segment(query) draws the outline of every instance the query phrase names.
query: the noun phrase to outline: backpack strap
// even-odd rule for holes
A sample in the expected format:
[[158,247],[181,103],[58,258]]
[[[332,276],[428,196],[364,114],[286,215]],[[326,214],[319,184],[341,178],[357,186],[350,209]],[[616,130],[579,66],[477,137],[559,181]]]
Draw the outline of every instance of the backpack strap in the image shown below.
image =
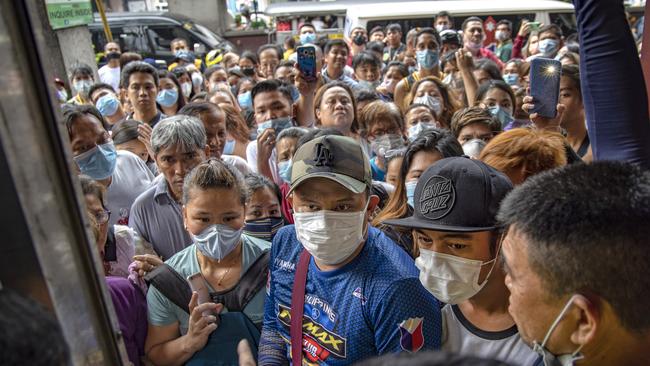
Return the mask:
[[256,259],[249,267],[234,288],[224,292],[211,293],[212,301],[216,303],[222,303],[230,312],[241,312],[257,293],[266,285],[267,279],[268,266],[270,259],[270,251],[266,250],[260,255]]
[[292,291],[290,317],[290,336],[292,365],[302,365],[303,343],[303,321],[304,305],[305,291],[308,268],[311,256],[306,250],[303,250],[300,255],[298,263],[296,267]]
[[153,286],[172,302],[187,313],[189,314],[189,305],[192,295],[191,289],[185,278],[184,278],[168,264],[163,263],[144,276],[144,280],[149,286]]

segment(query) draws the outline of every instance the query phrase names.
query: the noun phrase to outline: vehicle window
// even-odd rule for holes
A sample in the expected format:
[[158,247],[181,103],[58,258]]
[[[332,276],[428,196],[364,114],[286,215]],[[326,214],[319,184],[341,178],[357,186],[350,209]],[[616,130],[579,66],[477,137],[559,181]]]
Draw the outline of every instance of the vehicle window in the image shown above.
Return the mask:
[[[118,42],[123,53],[124,52],[136,52],[142,54],[143,56],[151,53],[147,44],[147,40],[143,37],[143,33],[140,27],[135,26],[127,27],[117,26],[119,27],[111,27],[111,31],[114,40]],[[107,40],[102,27],[90,27],[92,42],[95,48],[95,53],[103,53],[104,47],[107,42]]]
[[562,30],[564,36],[566,36],[577,31],[575,13],[572,12],[568,13],[550,13],[549,16],[552,23],[558,25]]
[[198,39],[189,32],[182,28],[174,25],[170,26],[160,25],[151,25],[147,27],[148,33],[154,49],[156,53],[165,52],[171,53],[170,48],[172,40],[176,38],[183,38],[187,40],[191,49],[194,43],[199,42]]

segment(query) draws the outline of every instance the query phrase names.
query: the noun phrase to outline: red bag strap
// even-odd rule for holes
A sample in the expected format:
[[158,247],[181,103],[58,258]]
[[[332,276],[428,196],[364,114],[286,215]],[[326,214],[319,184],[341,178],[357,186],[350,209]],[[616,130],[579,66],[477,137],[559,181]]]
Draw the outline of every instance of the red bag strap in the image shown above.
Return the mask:
[[290,327],[291,349],[292,365],[302,365],[302,352],[303,346],[302,323],[304,308],[305,290],[308,268],[311,255],[304,249],[300,255],[296,269],[292,291],[291,306],[290,315],[291,313]]

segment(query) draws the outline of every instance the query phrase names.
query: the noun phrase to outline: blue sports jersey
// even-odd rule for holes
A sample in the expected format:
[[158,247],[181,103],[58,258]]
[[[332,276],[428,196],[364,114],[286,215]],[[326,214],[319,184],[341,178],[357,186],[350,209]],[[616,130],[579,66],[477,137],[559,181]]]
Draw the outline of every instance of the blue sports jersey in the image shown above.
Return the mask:
[[[361,252],[354,260],[343,267],[332,271],[321,271],[311,259],[307,276],[303,322],[303,362],[312,365],[339,365],[350,364],[373,356],[404,351],[413,352],[423,349],[439,349],[441,345],[441,321],[440,304],[421,284],[418,278],[418,271],[410,257],[378,229],[370,227],[367,240]],[[295,270],[303,247],[296,237],[294,225],[283,227],[274,238],[269,266],[270,275],[269,292],[265,304],[264,324],[259,350],[259,365],[286,364],[290,357],[290,309]]]

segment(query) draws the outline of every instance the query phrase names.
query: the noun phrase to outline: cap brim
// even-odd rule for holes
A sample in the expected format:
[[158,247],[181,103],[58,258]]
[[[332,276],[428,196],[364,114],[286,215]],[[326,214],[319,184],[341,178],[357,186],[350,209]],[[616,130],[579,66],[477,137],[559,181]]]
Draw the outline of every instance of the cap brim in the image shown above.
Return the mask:
[[425,220],[418,219],[413,216],[400,219],[392,219],[383,221],[382,224],[417,229],[433,230],[437,231],[452,232],[471,232],[490,231],[496,229],[496,226],[476,227],[444,225]]
[[362,193],[368,188],[365,183],[357,180],[346,175],[339,174],[335,173],[321,172],[316,172],[307,174],[299,178],[294,182],[292,182],[290,189],[287,193],[288,196],[293,190],[305,181],[312,178],[324,178],[329,179],[344,186],[347,189],[357,194]]

